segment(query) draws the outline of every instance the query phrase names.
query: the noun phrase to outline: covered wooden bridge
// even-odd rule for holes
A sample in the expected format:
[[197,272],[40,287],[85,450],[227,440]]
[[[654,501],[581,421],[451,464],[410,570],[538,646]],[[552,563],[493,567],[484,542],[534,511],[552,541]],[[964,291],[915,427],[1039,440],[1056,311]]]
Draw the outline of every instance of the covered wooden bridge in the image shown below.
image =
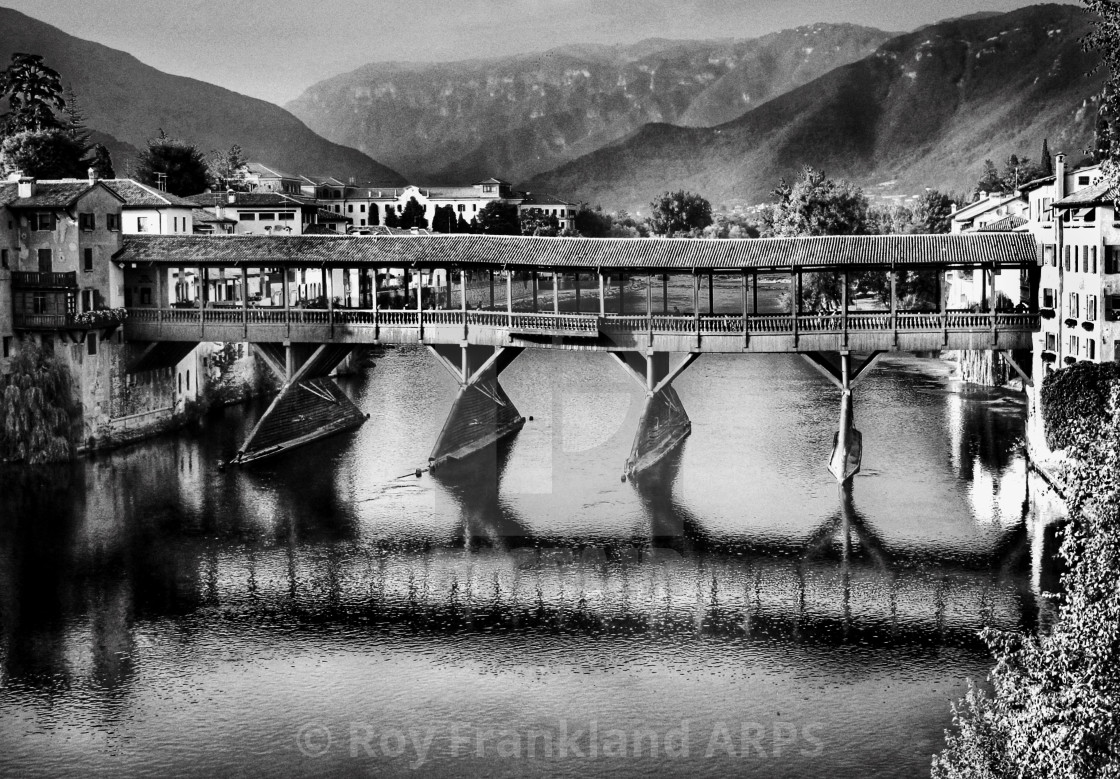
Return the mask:
[[[497,379],[523,348],[598,350],[609,353],[647,392],[647,403],[627,472],[652,464],[686,437],[691,426],[671,382],[702,353],[800,353],[840,387],[845,410],[831,469],[844,481],[859,469],[858,434],[850,424],[850,388],[880,352],[979,349],[1012,352],[1029,348],[1039,318],[1034,309],[996,310],[996,273],[1021,273],[1026,289],[1037,275],[1038,250],[1033,237],[1021,232],[958,235],[856,236],[739,240],[550,238],[476,235],[390,236],[127,236],[115,258],[130,298],[125,339],[143,345],[133,366],[139,371],[165,363],[200,341],[249,341],[286,386],[238,456],[244,462],[361,422],[356,412],[302,416],[322,420],[314,429],[290,429],[270,417],[293,417],[292,405],[308,405],[307,395],[341,408],[349,403],[326,377],[355,346],[363,344],[424,344],[460,382],[460,395],[430,459],[435,465],[467,455],[519,428],[522,421]],[[947,273],[984,273],[986,295],[980,306],[964,309],[949,307]],[[921,297],[902,292],[918,287],[926,291]],[[684,355],[675,367],[669,363],[673,352]]]

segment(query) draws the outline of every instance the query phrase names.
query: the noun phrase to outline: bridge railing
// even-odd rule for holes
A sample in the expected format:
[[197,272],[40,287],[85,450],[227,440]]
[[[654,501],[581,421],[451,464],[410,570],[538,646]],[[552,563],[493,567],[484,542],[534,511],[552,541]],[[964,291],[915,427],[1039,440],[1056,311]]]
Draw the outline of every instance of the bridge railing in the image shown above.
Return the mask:
[[1017,330],[1036,330],[1040,321],[1037,313],[1013,312],[995,313],[952,310],[944,312],[898,312],[893,316],[888,312],[850,312],[846,318],[838,313],[756,314],[746,316],[730,314],[682,315],[609,315],[601,317],[593,313],[536,313],[496,311],[429,310],[313,309],[262,307],[239,308],[235,307],[208,308],[182,307],[163,308],[140,307],[128,309],[128,322],[157,324],[306,325],[368,327],[382,326],[416,328],[422,324],[508,329],[512,331],[593,334],[601,331],[666,334],[734,334],[753,333],[779,335],[803,333],[880,332],[911,332]]

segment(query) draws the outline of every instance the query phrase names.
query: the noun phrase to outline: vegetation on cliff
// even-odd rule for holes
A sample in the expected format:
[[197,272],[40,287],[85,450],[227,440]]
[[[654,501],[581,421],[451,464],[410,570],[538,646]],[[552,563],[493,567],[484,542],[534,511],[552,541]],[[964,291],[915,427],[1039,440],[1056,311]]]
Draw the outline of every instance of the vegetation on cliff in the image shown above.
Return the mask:
[[69,368],[51,353],[26,343],[11,361],[10,372],[0,376],[0,461],[24,462],[38,464],[68,460],[72,456],[79,411],[73,392]]
[[984,634],[997,662],[989,677],[991,694],[973,685],[964,700],[953,709],[955,730],[947,733],[947,749],[933,759],[933,776],[948,779],[1010,777],[1120,777],[1120,588],[1116,587],[1120,577],[1120,372],[1114,364],[1080,363],[1047,376],[1042,389],[1042,412],[1049,443],[1064,448],[1072,463],[1062,478],[1070,520],[1064,531],[1060,555],[1068,570],[1063,576],[1059,616],[1048,634],[1036,636],[987,630]]

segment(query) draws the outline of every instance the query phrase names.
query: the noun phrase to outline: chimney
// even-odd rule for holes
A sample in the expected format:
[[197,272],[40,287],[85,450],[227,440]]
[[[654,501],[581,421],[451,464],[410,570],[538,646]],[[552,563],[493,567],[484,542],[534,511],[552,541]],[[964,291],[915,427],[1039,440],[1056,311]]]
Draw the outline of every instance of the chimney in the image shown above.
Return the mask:
[[1055,200],[1062,200],[1066,195],[1065,166],[1065,153],[1057,153],[1054,158],[1055,189],[1054,187],[1055,196]]
[[88,174],[89,183],[92,185],[96,183],[99,177],[96,169],[93,166],[89,167],[87,172]]
[[35,194],[36,186],[36,180],[34,177],[22,176],[18,179],[17,192],[19,199],[30,198]]
[[236,204],[236,193],[232,189],[228,189],[226,194],[227,196],[227,202],[230,204]]

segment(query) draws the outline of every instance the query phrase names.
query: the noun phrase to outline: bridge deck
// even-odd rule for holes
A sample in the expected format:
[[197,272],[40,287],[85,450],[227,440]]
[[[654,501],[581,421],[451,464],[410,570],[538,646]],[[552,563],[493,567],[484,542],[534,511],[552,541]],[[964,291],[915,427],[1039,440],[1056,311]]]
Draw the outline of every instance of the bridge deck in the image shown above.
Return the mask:
[[951,310],[944,313],[916,313],[780,314],[672,316],[525,313],[498,311],[293,309],[250,307],[246,308],[130,308],[124,328],[128,341],[222,341],[340,343],[524,345],[551,348],[603,350],[653,349],[658,351],[755,352],[867,351],[880,350],[923,351],[943,349],[1017,349],[1030,347],[1032,332],[1039,326],[1037,313],[979,313]]

